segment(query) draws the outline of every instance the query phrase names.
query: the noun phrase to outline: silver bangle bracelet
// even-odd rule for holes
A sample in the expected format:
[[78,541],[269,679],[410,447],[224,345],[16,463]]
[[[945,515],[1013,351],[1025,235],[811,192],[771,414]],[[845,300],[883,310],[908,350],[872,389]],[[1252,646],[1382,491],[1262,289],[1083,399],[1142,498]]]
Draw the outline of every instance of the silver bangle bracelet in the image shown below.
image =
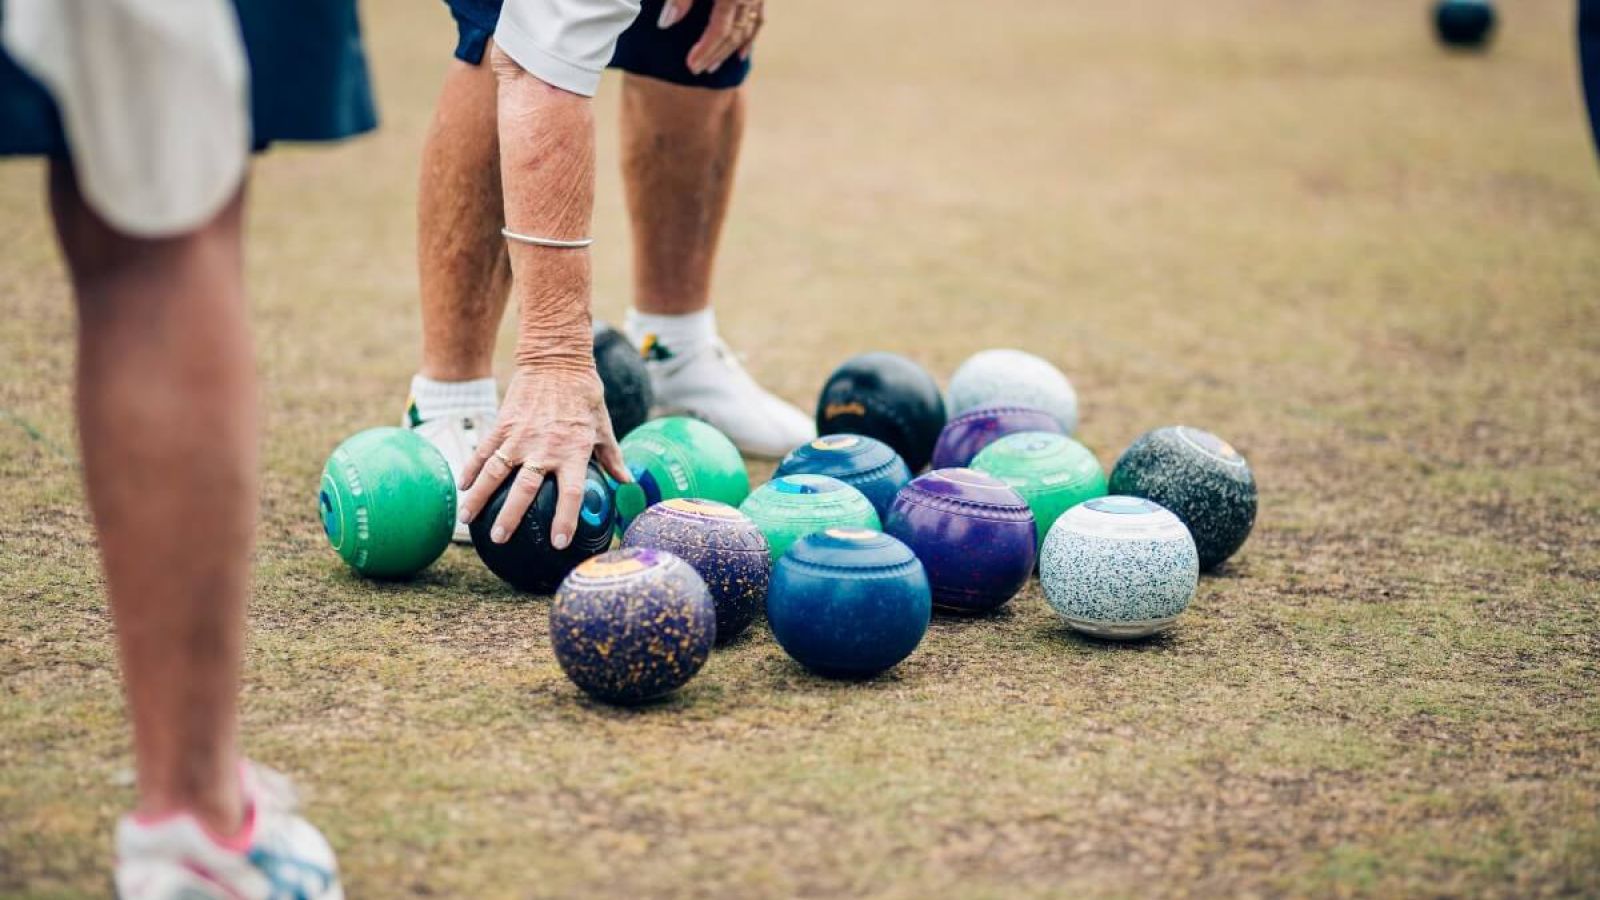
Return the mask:
[[579,249],[589,247],[593,242],[593,238],[585,238],[574,240],[561,240],[520,234],[512,231],[507,228],[502,228],[501,232],[502,236],[510,240],[535,246],[558,249]]

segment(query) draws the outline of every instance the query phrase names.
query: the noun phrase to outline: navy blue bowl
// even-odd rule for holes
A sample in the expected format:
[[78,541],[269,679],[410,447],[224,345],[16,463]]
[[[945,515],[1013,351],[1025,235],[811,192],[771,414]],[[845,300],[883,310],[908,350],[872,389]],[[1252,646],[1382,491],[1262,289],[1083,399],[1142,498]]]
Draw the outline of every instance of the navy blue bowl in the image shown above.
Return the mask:
[[904,460],[887,444],[874,438],[855,434],[835,434],[824,436],[800,446],[788,454],[776,469],[774,477],[796,474],[812,474],[833,477],[859,490],[873,505],[881,520],[885,517],[898,491],[911,480],[912,474]]
[[803,537],[775,564],[767,599],[767,613],[772,632],[787,654],[808,669],[827,677],[866,678],[893,667],[911,654],[922,640],[931,618],[932,602],[928,579],[920,562],[904,543],[880,532],[854,528],[832,528]]

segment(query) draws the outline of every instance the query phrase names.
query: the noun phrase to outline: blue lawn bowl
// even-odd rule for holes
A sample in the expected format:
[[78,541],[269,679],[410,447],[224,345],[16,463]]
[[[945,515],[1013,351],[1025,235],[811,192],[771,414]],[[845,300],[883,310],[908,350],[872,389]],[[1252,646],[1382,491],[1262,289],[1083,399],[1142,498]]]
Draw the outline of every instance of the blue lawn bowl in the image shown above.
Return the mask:
[[921,642],[931,620],[932,602],[928,579],[920,562],[904,543],[880,532],[857,528],[830,528],[799,539],[775,565],[766,603],[770,627],[781,647],[802,666],[820,675],[836,678],[867,678],[888,670],[908,657]]
[[820,437],[797,448],[788,454],[777,467],[774,477],[796,474],[824,475],[835,478],[857,489],[871,502],[881,519],[885,517],[899,490],[911,480],[912,474],[903,459],[888,445],[874,438],[853,434],[834,434]]

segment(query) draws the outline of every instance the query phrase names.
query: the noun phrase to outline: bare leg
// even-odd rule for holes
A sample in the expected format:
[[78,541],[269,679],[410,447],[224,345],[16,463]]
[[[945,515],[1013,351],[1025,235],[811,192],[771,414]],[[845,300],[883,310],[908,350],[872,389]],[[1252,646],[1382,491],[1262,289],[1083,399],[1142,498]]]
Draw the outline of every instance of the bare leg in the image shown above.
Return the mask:
[[80,317],[77,403],[88,497],[98,531],[132,720],[142,814],[154,816],[186,809],[219,833],[232,834],[241,824],[236,715],[251,545],[257,499],[257,418],[253,360],[243,290],[241,231],[242,194],[211,222],[190,235],[164,240],[140,240],[117,233],[85,205],[68,166],[58,163],[51,171],[51,199],[60,241],[71,272]]
[[635,308],[644,313],[671,315],[695,312],[708,307],[715,255],[729,201],[744,125],[744,89],[714,90],[682,86],[629,73],[623,80],[622,117],[622,165],[633,230]]
[[[502,210],[495,111],[495,78],[489,66],[452,63],[425,146],[419,202],[419,260],[423,323],[422,375],[445,382],[490,376],[495,336],[509,295],[510,269],[504,242],[499,238]],[[719,91],[685,87],[629,74],[623,86],[623,169],[634,230],[635,306],[642,312],[671,314],[698,311],[708,305],[716,249],[729,200],[744,121],[743,89]]]
[[633,226],[634,266],[634,309],[624,327],[645,352],[659,412],[695,415],[723,431],[748,456],[776,459],[816,435],[811,417],[758,385],[723,346],[709,307],[716,252],[731,194],[744,123],[743,89],[717,90],[687,87],[630,74],[624,79],[622,145],[624,181]]
[[497,82],[490,66],[452,61],[424,147],[418,210],[418,248],[423,334],[421,375],[444,382],[490,377],[496,333],[509,296],[511,273],[505,245],[499,234],[503,219],[496,111]]

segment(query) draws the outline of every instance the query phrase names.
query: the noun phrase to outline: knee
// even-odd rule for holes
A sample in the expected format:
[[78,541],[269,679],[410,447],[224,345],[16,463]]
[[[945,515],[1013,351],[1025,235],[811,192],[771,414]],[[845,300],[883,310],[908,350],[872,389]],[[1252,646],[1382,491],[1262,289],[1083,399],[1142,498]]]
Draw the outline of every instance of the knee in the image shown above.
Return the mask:
[[118,229],[97,213],[84,196],[69,165],[57,164],[50,169],[50,203],[59,244],[74,285],[79,286],[80,303],[90,303],[94,288],[123,283],[136,278],[159,278],[184,260],[206,259],[220,264],[239,260],[242,238],[242,190],[209,221],[188,233],[162,238],[139,237]]
[[170,238],[151,239],[132,237],[109,228],[102,221],[79,218],[58,221],[63,255],[68,267],[80,319],[88,326],[104,327],[136,320],[190,294],[205,294],[215,300],[242,293],[242,236],[226,223],[213,222],[193,232]]

